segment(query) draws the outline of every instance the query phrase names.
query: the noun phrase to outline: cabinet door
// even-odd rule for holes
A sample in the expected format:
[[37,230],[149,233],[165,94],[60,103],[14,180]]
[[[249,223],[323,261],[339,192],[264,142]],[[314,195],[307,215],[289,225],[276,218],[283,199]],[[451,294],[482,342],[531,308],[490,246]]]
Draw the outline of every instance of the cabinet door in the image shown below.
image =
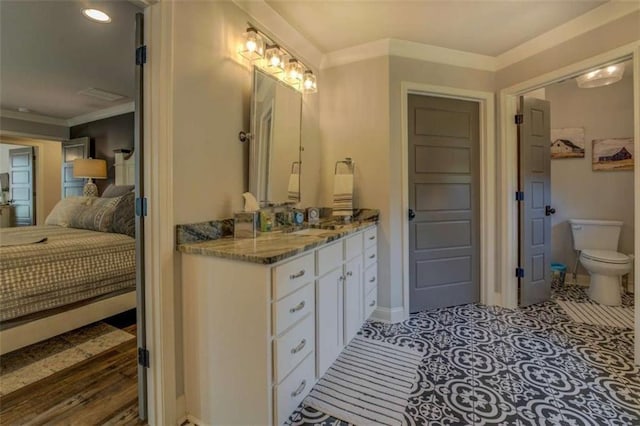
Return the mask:
[[363,280],[362,273],[362,256],[358,256],[345,264],[344,301],[344,344],[347,345],[359,330],[364,320],[363,309],[363,289],[362,284]]
[[318,377],[321,377],[338,356],[343,347],[343,274],[342,267],[339,267],[325,275],[316,281],[316,307],[317,319],[316,323],[317,347],[317,371]]

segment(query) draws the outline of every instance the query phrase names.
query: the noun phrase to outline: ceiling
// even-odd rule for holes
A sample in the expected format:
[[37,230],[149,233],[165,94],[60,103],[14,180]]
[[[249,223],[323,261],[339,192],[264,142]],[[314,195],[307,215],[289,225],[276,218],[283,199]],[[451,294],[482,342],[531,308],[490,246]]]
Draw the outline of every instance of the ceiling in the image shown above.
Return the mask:
[[[0,8],[0,109],[14,111],[20,107],[28,108],[32,113],[66,120],[77,116],[131,102],[134,96],[135,80],[134,46],[135,36],[135,13],[141,10],[129,1],[13,1],[1,0]],[[90,21],[81,14],[81,10],[89,5],[102,10],[111,15],[112,23],[102,24]],[[117,101],[108,101],[78,94],[78,92],[90,88],[95,88],[125,96]]]
[[[20,107],[29,109],[34,114],[67,120],[93,112],[131,102],[134,95],[134,14],[140,10],[135,1],[89,0],[24,1],[0,0],[0,109],[16,112]],[[392,38],[485,55],[497,56],[601,5],[607,1],[579,0],[467,0],[379,0],[375,1],[355,0],[251,0],[265,3],[285,20],[324,54],[369,42]],[[112,22],[108,24],[95,23],[82,16],[81,10],[88,5],[101,9],[111,16]],[[82,95],[77,92],[91,88],[96,88],[124,96],[116,101],[108,101]]]
[[306,38],[324,53],[331,52],[377,40],[390,38],[410,41],[484,55],[497,56],[525,42],[601,5],[607,1],[577,0],[516,0],[506,1],[486,0],[464,1],[453,0],[393,1],[372,1],[358,0],[346,1],[290,0],[265,0],[269,5]]

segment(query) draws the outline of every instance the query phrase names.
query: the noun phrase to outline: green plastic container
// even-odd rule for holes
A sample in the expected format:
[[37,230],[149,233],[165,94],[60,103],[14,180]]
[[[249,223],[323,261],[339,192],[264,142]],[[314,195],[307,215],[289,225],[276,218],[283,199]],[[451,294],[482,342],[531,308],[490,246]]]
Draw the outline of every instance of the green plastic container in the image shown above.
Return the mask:
[[567,266],[561,263],[551,263],[552,277],[552,281],[557,281],[559,285],[564,285],[566,276]]

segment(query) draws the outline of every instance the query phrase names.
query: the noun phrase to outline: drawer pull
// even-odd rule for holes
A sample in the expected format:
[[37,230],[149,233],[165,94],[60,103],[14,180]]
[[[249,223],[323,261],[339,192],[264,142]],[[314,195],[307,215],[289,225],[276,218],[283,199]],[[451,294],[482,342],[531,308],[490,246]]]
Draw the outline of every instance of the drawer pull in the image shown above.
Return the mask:
[[305,307],[305,301],[303,300],[297,305],[292,308],[290,308],[289,312],[292,314],[298,311],[299,311]]
[[296,347],[291,349],[291,354],[295,354],[302,350],[306,345],[306,339],[303,339]]
[[375,258],[375,254],[373,254],[369,256],[369,259],[374,259]]
[[369,240],[375,240],[376,237],[375,236],[371,236],[370,235]]
[[369,280],[369,283],[371,283],[375,282],[376,278],[375,276],[373,277]]
[[304,276],[305,272],[305,270],[302,270],[295,274],[291,274],[290,277],[290,279],[293,280],[301,277]]
[[369,305],[369,307],[371,307],[375,306],[376,301],[374,299]]
[[296,397],[302,393],[306,386],[306,380],[303,380],[296,390],[295,391],[291,393],[291,397]]
[[352,275],[353,277],[353,272],[352,271],[348,271],[347,274],[347,276],[351,277]]

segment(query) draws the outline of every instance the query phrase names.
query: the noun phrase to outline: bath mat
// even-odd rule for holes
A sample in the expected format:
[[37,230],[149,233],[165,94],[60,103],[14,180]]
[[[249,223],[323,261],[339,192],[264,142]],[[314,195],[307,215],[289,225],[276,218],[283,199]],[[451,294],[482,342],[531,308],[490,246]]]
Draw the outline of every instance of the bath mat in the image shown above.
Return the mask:
[[422,357],[420,352],[365,338],[356,336],[306,397],[303,404],[355,425],[401,425],[409,395],[416,377],[416,372]]
[[634,312],[632,308],[617,306],[607,306],[594,303],[581,303],[558,300],[555,302],[560,305],[570,318],[576,322],[594,325],[599,325],[623,328],[634,328]]
[[51,375],[136,337],[134,335],[105,323],[98,322],[34,344],[3,355],[0,359],[0,396],[4,396],[21,388]]

